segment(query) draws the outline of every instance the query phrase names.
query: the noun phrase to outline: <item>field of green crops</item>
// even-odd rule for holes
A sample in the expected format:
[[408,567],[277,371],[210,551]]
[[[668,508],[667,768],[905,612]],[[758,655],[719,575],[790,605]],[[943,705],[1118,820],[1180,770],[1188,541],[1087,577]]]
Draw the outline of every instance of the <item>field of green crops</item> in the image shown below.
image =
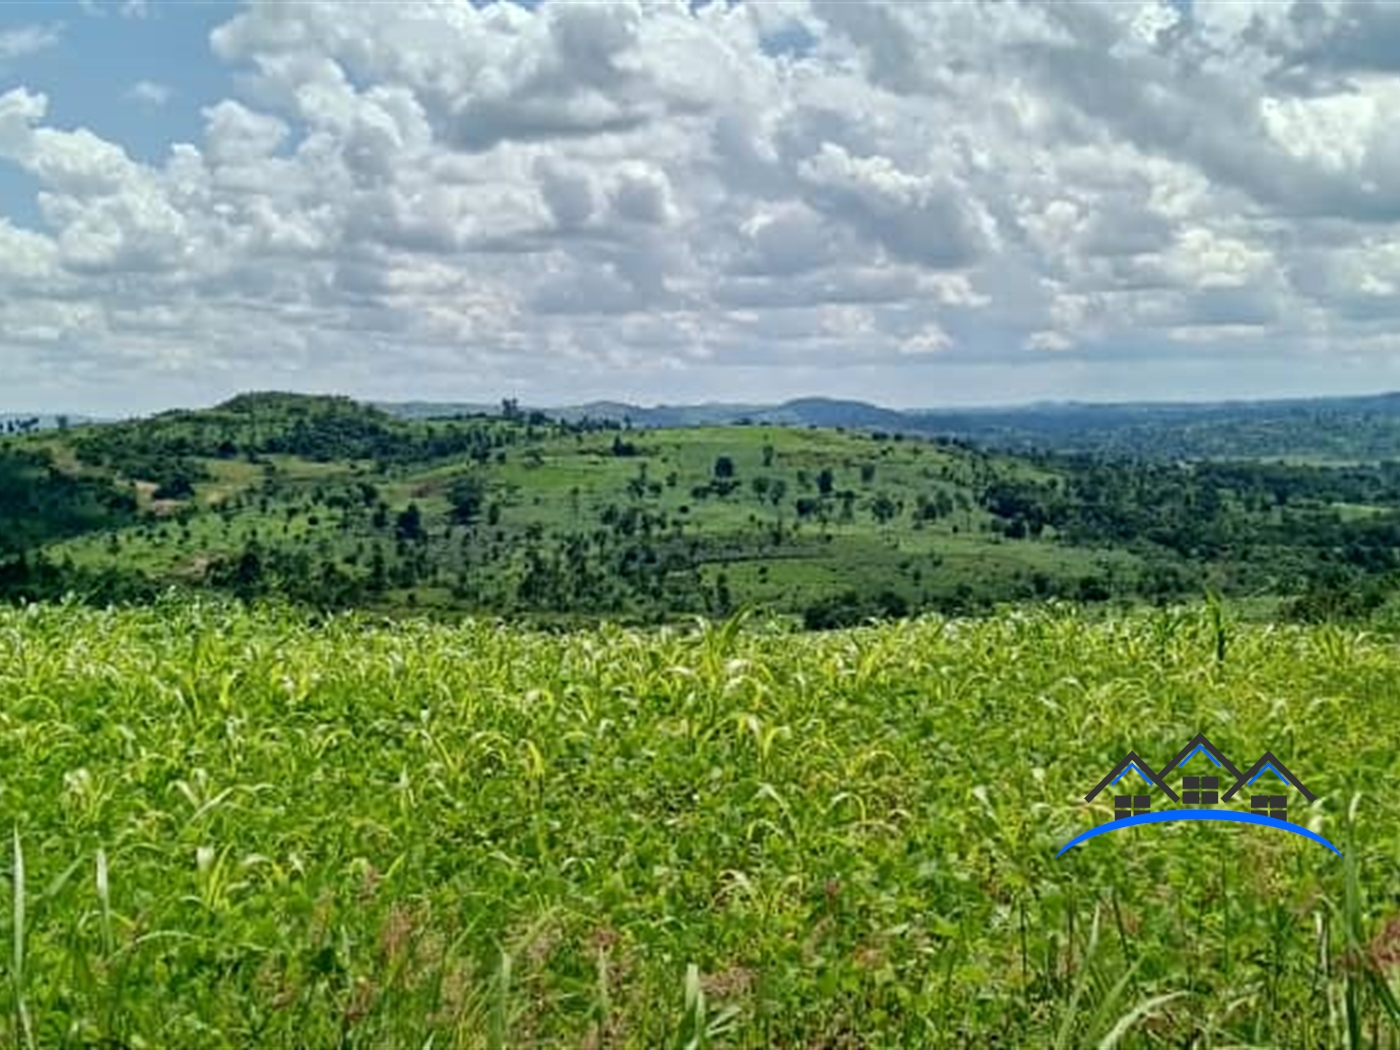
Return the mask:
[[[134,612],[44,606],[0,611],[0,1041],[14,1047],[527,1047],[1398,1046],[1394,967],[1400,963],[1398,646],[1332,629],[1269,629],[1190,612],[1093,623],[1069,611],[1006,615],[982,622],[927,621],[808,636],[746,623],[648,633],[606,629],[553,635],[488,624],[309,622],[291,613],[172,603]],[[1340,847],[1344,859],[1301,837],[1240,824],[1161,824],[1118,831],[1054,855],[1076,833],[1111,817],[1109,797],[1087,806],[1082,797],[1130,747],[1159,765],[1201,729],[1239,763],[1270,747],[1319,797],[1299,818]]]

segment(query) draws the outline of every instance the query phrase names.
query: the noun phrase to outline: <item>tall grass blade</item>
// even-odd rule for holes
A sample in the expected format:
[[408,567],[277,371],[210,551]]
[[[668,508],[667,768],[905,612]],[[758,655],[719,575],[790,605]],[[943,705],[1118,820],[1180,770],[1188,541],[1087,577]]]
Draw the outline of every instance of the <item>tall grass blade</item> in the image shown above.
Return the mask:
[[25,980],[26,914],[26,877],[23,848],[17,826],[13,830],[13,917],[12,974],[17,1011],[26,1046],[32,1050],[35,1044],[26,998]]
[[1186,992],[1180,991],[1164,994],[1148,999],[1120,1018],[1109,1032],[1098,1044],[1098,1050],[1113,1050],[1126,1033],[1136,1024],[1162,1006],[1187,994]]

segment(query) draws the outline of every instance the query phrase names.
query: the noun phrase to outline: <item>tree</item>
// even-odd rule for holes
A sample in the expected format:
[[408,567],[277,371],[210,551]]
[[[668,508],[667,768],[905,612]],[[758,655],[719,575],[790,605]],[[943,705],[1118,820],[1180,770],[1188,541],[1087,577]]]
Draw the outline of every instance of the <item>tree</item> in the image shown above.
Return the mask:
[[898,512],[897,506],[892,498],[888,494],[881,492],[871,503],[871,511],[877,522],[883,526],[894,518]]
[[721,616],[727,615],[732,611],[733,603],[727,575],[721,571],[716,578],[713,594],[712,606],[715,613]]
[[821,496],[829,496],[833,493],[834,482],[833,471],[829,468],[823,468],[819,473],[817,477],[817,485],[818,491]]
[[194,488],[190,477],[184,472],[177,469],[167,480],[153,491],[152,498],[159,500],[178,500],[190,498],[194,495]]
[[238,558],[226,571],[222,581],[240,597],[246,599],[253,597],[259,590],[263,581],[265,568],[260,547],[255,540],[250,540],[245,545]]
[[714,477],[718,479],[729,479],[733,477],[735,472],[733,461],[728,455],[720,455],[715,461],[713,469]]
[[385,557],[381,545],[376,543],[372,551],[367,586],[371,593],[380,593],[384,591],[387,585],[387,570]]
[[899,618],[908,615],[908,604],[902,596],[887,588],[872,596],[860,594],[853,589],[848,589],[843,592],[824,597],[806,608],[803,612],[804,626],[810,630],[827,630],[854,626],[868,619]]
[[479,517],[485,500],[486,486],[483,480],[473,475],[462,475],[454,480],[448,491],[448,499],[451,506],[451,519],[455,524],[470,525]]
[[415,503],[410,503],[408,507],[398,515],[395,525],[395,534],[397,539],[405,541],[420,541],[426,538],[426,533],[422,524],[421,511]]

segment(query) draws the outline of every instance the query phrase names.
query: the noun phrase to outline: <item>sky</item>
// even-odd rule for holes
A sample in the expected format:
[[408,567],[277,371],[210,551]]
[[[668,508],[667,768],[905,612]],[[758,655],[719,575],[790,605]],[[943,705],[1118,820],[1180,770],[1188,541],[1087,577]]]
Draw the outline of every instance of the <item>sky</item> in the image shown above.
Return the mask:
[[1400,112],[1400,4],[1348,0],[1028,2],[565,0],[512,4],[441,0],[49,0],[0,3],[0,411],[114,415],[211,404],[244,390],[299,390],[365,398],[569,404],[604,398],[651,404],[835,396],[910,408],[1026,402],[1290,397],[1400,390],[1400,124],[1384,114]]

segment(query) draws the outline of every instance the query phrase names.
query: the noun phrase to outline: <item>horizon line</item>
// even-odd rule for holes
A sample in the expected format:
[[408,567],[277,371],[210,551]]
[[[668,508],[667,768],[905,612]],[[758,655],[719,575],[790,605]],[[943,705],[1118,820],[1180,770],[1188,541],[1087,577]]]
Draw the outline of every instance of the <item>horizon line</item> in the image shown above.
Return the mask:
[[[1044,397],[1013,401],[977,400],[973,402],[913,405],[901,408],[866,398],[817,393],[795,394],[755,402],[708,399],[701,401],[632,400],[625,395],[601,396],[582,401],[547,404],[520,403],[521,409],[542,411],[578,409],[605,401],[645,410],[688,408],[778,408],[797,401],[821,400],[859,404],[895,413],[1009,411],[1062,407],[1091,408],[1198,408],[1221,406],[1258,406],[1400,397],[1400,389],[1392,388],[1353,393],[1294,395],[1287,394],[1218,398],[1121,398],[1100,400],[1071,397]],[[279,393],[313,397],[345,397],[368,406],[465,405],[484,408],[508,399],[522,401],[507,394],[493,398],[484,395],[452,397],[439,400],[428,396],[386,397],[381,394],[356,395],[324,388],[313,391],[248,389],[223,396],[213,396],[204,404],[170,404],[166,407],[145,410],[107,409],[100,416],[90,410],[43,408],[13,409],[0,408],[0,418],[76,416],[95,422],[124,422],[172,411],[198,411],[211,409],[234,397],[249,393]]]

